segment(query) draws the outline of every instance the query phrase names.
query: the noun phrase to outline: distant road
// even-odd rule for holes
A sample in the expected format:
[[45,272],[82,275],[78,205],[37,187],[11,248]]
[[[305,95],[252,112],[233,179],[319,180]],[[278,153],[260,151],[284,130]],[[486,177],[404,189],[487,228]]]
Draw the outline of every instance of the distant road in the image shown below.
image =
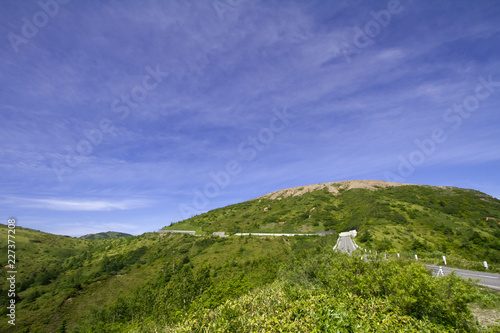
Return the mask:
[[[327,234],[326,232],[319,232],[315,233],[235,233],[234,236],[247,236],[251,235],[256,236],[283,236],[287,237],[296,236],[323,236]],[[211,236],[209,235],[195,235],[196,231],[180,230],[164,230],[162,229],[157,232],[160,233],[174,233],[189,234],[197,236]],[[225,232],[215,232],[211,235],[216,236],[221,236],[226,237],[230,235],[225,235]]]
[[350,236],[342,236],[344,237],[340,237],[338,241],[336,247],[335,245],[334,250],[339,250],[344,253],[351,253],[355,251],[356,247],[353,241]]
[[450,274],[453,271],[458,275],[465,279],[471,278],[480,280],[479,284],[493,289],[500,290],[500,274],[473,271],[458,269],[442,266],[426,265],[426,267],[432,270],[436,275],[440,267],[442,267],[443,273],[446,275]]
[[238,236],[246,236],[250,235],[257,236],[276,236],[278,237],[283,236],[287,237],[298,236],[319,236],[319,234],[315,233],[236,233],[233,235]]

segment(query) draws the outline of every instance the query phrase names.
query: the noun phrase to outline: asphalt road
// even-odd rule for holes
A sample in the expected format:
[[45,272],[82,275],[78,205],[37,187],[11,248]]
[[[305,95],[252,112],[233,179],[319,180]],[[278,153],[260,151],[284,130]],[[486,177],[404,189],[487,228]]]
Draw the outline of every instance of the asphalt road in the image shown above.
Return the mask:
[[432,270],[435,276],[439,270],[439,267],[442,267],[443,272],[445,275],[450,274],[453,270],[458,275],[465,279],[471,278],[480,280],[479,284],[486,286],[493,289],[500,290],[500,274],[472,271],[452,268],[444,266],[440,266],[426,265],[426,267]]
[[344,253],[351,253],[355,251],[356,249],[356,247],[353,242],[351,238],[352,237],[346,236],[344,237],[340,237],[336,248],[337,249]]

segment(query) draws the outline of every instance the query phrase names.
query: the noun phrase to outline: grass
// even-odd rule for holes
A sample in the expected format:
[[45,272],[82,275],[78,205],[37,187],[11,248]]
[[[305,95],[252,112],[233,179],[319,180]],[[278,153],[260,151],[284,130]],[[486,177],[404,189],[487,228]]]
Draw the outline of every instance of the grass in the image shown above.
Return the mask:
[[[356,296],[359,303],[351,304],[348,295],[338,292],[349,287],[348,281],[355,283],[374,283],[371,279],[382,274],[374,272],[362,275],[370,279],[363,282],[356,275],[338,280],[340,276],[372,268],[347,256],[335,254],[330,249],[336,241],[336,234],[320,237],[261,237],[251,236],[222,238],[211,236],[196,237],[192,235],[147,233],[141,236],[100,240],[86,240],[55,236],[50,239],[63,246],[57,251],[44,252],[44,260],[58,262],[63,267],[47,284],[33,283],[21,292],[17,310],[19,325],[15,329],[0,322],[2,333],[27,330],[34,332],[55,332],[64,326],[68,332],[182,331],[189,331],[204,323],[206,318],[212,318],[214,325],[221,325],[216,331],[232,331],[224,325],[228,323],[244,332],[280,321],[286,327],[293,327],[296,316],[302,316],[300,331],[305,332],[315,325],[339,325],[345,321],[346,325],[361,325],[368,330],[377,323],[417,331],[421,329],[447,331],[444,325],[423,321],[402,312],[394,312],[394,305],[377,295],[379,288],[375,287],[373,296]],[[475,313],[492,313],[498,306],[498,300],[484,292],[473,305]],[[47,237],[39,232],[20,228],[29,244],[29,237]],[[69,258],[59,257],[71,249],[79,249],[79,253]],[[338,314],[333,319],[327,315],[328,308]],[[28,251],[33,257],[24,259],[36,261],[36,251]],[[309,315],[312,308],[316,310],[319,317]],[[262,310],[260,317],[252,308]],[[372,314],[368,317],[362,317],[367,310]],[[345,295],[338,299],[330,295]],[[126,266],[117,265],[126,261]]]
[[477,291],[477,295],[475,300],[470,306],[471,311],[474,316],[478,322],[481,326],[488,329],[493,332],[500,332],[500,292],[489,289],[482,287],[478,287]]
[[[430,278],[429,272],[416,266],[413,257],[417,252],[421,263],[439,263],[443,254],[447,256],[448,266],[481,270],[483,260],[488,260],[491,270],[498,271],[500,263],[500,228],[496,219],[500,214],[500,201],[475,191],[414,186],[396,188],[344,190],[337,196],[322,190],[274,200],[258,199],[218,209],[172,225],[165,229],[196,230],[201,235],[147,233],[140,236],[91,240],[52,235],[20,227],[16,228],[16,243],[18,276],[16,313],[21,319],[15,329],[3,321],[0,325],[1,332],[55,332],[63,328],[68,332],[91,332],[162,331],[200,328],[204,318],[210,318],[225,331],[228,323],[247,331],[274,323],[278,320],[292,328],[298,317],[303,319],[303,332],[315,325],[346,325],[346,330],[357,325],[373,331],[372,323],[388,323],[409,331],[453,331],[462,327],[479,330],[465,312],[449,312],[448,306],[442,302],[437,310],[431,301],[453,286],[457,304],[470,303],[474,313],[483,323],[486,316],[495,317],[500,306],[497,295],[482,290],[472,298],[471,289],[457,280],[447,286]],[[237,232],[310,232],[328,230],[339,231],[358,229],[357,245],[396,257],[399,252],[402,258],[391,264],[365,264],[357,259],[330,253],[336,241],[336,233],[322,237],[261,237],[253,236],[221,238],[209,235],[214,231]],[[414,288],[415,303],[422,302],[422,308],[412,308],[412,302],[404,303],[409,296],[390,289],[392,284],[405,286],[401,292]],[[7,303],[6,268],[0,271],[0,302]],[[7,263],[6,239],[0,239],[2,265]],[[260,305],[270,311],[257,316],[249,309]],[[416,277],[409,282],[407,275],[398,275],[396,267]],[[373,319],[361,318],[366,311],[374,315]],[[428,310],[430,322],[419,314]],[[496,329],[494,324],[485,322],[492,332]],[[317,310],[317,318],[308,311],[312,308]],[[0,232],[6,233],[7,227],[0,224]],[[350,307],[352,296],[359,302]],[[7,310],[3,306],[0,315],[5,316]],[[391,275],[399,276],[397,280],[391,281]],[[451,301],[444,296],[439,302]],[[429,290],[425,297],[418,293]]]
[[[229,234],[237,232],[302,233],[331,230],[338,232],[357,229],[360,235],[360,245],[374,250],[390,252],[440,253],[470,262],[481,262],[485,260],[494,265],[500,264],[500,219],[500,200],[488,196],[480,192],[455,188],[442,188],[418,185],[382,188],[377,190],[359,189],[344,190],[338,195],[334,195],[323,189],[296,196],[282,197],[278,200],[261,198],[217,209],[171,225],[163,229],[197,230],[197,234],[210,234],[216,231],[224,231]],[[361,237],[366,231],[371,235],[368,239]]]
[[[164,274],[172,272],[175,283],[182,283],[187,274],[199,274],[205,267],[210,273],[211,293],[204,293],[201,301],[210,304],[218,304],[232,295],[237,296],[265,281],[274,279],[277,271],[277,266],[271,267],[287,259],[291,248],[290,241],[283,238],[271,239],[250,236],[244,237],[221,238],[212,236],[202,237],[180,234],[166,234],[150,233],[139,236],[115,239],[87,240],[59,236],[49,237],[60,249],[44,252],[44,244],[39,250],[43,253],[42,262],[51,262],[50,265],[25,265],[18,275],[21,284],[25,283],[28,276],[37,275],[46,267],[52,275],[51,279],[44,284],[33,281],[26,289],[19,292],[17,312],[18,318],[24,318],[15,329],[0,321],[0,330],[4,332],[18,331],[24,327],[36,331],[56,331],[65,319],[68,330],[75,329],[91,317],[94,312],[98,313],[117,306],[116,302],[121,297],[131,302],[133,292],[149,286],[165,283]],[[18,233],[24,232],[21,245],[31,236],[36,239],[47,236],[28,229],[19,229]],[[23,257],[26,262],[37,261],[39,255],[36,250],[29,250]],[[79,252],[72,257],[60,257],[65,251],[74,250]],[[168,294],[177,293],[183,289],[172,285]],[[201,297],[194,290],[193,297]],[[137,258],[134,253],[142,253]],[[7,295],[4,288],[2,295]],[[118,264],[126,261],[124,266]]]

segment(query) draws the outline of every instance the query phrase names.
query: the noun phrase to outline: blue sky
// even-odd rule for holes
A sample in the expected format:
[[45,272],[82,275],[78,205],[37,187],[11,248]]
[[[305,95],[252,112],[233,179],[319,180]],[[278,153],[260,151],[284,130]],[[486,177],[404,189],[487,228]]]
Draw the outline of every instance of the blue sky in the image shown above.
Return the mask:
[[198,213],[250,199],[283,188],[341,180],[368,179],[474,188],[500,199],[500,22],[499,1],[247,1],[241,0],[191,1],[112,1],[50,0],[30,1],[5,0],[0,3],[0,88],[0,215],[4,221],[14,216],[21,226],[72,236],[111,230],[137,234],[155,230]]

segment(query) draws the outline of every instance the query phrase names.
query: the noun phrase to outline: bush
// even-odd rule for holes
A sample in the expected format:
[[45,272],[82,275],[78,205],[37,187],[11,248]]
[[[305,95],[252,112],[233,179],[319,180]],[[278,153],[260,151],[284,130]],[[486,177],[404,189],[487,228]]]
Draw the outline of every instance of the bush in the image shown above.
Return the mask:
[[389,218],[392,222],[403,225],[407,224],[408,222],[405,216],[400,213],[396,212],[393,212],[393,213],[389,215]]
[[189,314],[180,324],[166,329],[166,332],[252,332],[258,331],[273,332],[364,332],[375,331],[394,332],[398,331],[427,332],[442,332],[460,330],[470,331],[475,329],[467,304],[475,298],[471,283],[453,275],[442,278],[434,278],[425,267],[418,264],[401,261],[383,261],[367,263],[358,258],[340,254],[321,254],[315,256],[299,257],[295,256],[290,265],[282,270],[281,279],[266,287],[259,288],[235,300],[228,300],[214,310],[205,309]]

